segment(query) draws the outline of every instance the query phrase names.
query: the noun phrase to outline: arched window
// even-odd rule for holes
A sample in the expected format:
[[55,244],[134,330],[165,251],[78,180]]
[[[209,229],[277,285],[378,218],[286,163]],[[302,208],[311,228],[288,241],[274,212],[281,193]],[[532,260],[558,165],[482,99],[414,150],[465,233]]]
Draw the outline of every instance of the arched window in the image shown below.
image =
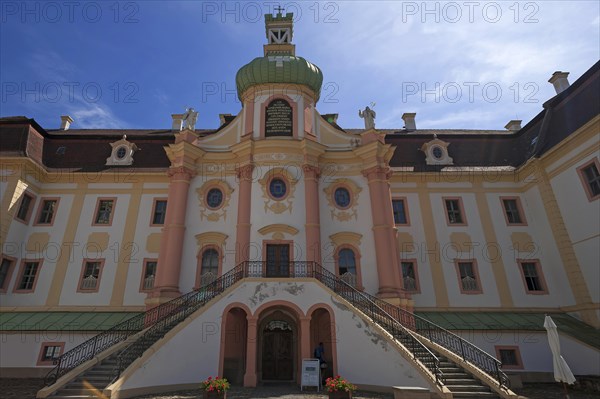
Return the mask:
[[213,248],[205,249],[202,254],[201,265],[201,270],[199,286],[203,286],[213,281],[218,277],[219,261],[219,255],[218,251]]
[[339,274],[344,281],[351,285],[356,286],[357,279],[356,257],[353,250],[348,248],[344,248],[339,251],[338,256],[338,266]]

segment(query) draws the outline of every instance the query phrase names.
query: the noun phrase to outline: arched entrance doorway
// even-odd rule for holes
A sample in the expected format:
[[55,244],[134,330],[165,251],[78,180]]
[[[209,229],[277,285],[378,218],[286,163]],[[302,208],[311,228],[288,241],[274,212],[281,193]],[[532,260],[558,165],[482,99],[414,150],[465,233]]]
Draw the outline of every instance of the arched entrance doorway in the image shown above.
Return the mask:
[[261,317],[258,326],[259,339],[258,342],[258,373],[262,382],[293,382],[296,378],[299,348],[298,331],[298,323],[297,318],[290,310],[283,308],[278,308],[265,311]]
[[228,310],[226,309],[223,315],[221,339],[221,374],[231,383],[235,385],[241,385],[243,382],[243,378],[246,368],[247,323],[248,312],[244,309],[235,305]]
[[310,344],[313,349],[317,347],[319,343],[323,343],[324,349],[323,358],[327,366],[321,369],[323,379],[337,375],[337,350],[335,338],[336,334],[335,325],[333,318],[333,313],[330,307],[323,304],[319,304],[312,307],[308,312],[310,319]]

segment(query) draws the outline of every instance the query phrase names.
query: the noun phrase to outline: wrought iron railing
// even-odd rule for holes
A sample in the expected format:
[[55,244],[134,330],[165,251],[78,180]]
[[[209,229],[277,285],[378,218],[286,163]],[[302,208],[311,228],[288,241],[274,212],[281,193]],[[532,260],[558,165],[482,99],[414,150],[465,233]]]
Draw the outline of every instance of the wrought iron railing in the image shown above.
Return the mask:
[[[136,342],[147,340],[150,335],[165,330],[165,326],[173,326],[179,321],[186,317],[201,306],[244,277],[242,264],[211,283],[197,290],[190,292],[133,317],[93,337],[65,353],[54,361],[55,366],[48,374],[45,379],[46,385],[51,385],[59,378],[81,364],[92,359],[99,354],[114,345],[124,341],[133,335],[147,329]],[[129,348],[140,347],[140,345],[129,345],[119,356],[117,375],[121,372],[135,351]]]
[[197,290],[190,292],[129,319],[96,336],[67,352],[55,360],[56,367],[48,374],[46,381],[49,385],[74,368],[96,356],[101,352],[133,335],[145,330],[137,339],[118,354],[116,377],[155,342],[175,326],[205,304],[245,277],[271,277],[284,278],[305,277],[314,278],[345,299],[399,340],[434,374],[438,383],[443,382],[443,375],[439,367],[440,362],[437,356],[417,339],[414,332],[452,352],[496,378],[500,387],[509,385],[508,377],[500,370],[501,362],[474,345],[455,334],[425,319],[376,297],[356,289],[336,275],[314,262],[303,262],[295,261],[277,268],[263,261],[242,263],[227,273]]
[[[424,318],[369,294],[360,292],[362,296],[369,301],[374,303],[388,315],[399,322],[402,326],[415,332],[432,342],[441,346],[459,356],[465,361],[470,363],[482,370],[495,379],[500,387],[510,387],[510,382],[508,377],[501,369],[502,363],[497,359],[478,347],[457,335]],[[324,283],[319,277],[320,272],[326,276],[333,274],[320,266],[316,266],[314,277]],[[326,280],[331,279],[329,276]]]
[[445,379],[440,368],[440,360],[433,352],[419,341],[412,332],[384,308],[380,306],[382,303],[388,305],[390,304],[381,300],[373,301],[373,297],[357,289],[349,284],[338,276],[317,264],[313,262],[311,271],[310,269],[305,277],[313,277],[346,300],[368,317],[388,332],[395,338],[401,341],[404,345],[413,354],[413,359],[417,359],[428,368],[435,377],[436,383],[441,384]]
[[138,337],[136,341],[121,351],[117,356],[117,367],[114,378],[117,379],[124,370],[150,347],[170,330],[208,302],[245,277],[245,264],[243,263],[232,270],[220,277],[215,279],[201,287],[181,297],[183,299],[174,310],[164,317],[158,320]]
[[[395,332],[396,325],[391,325],[386,321],[388,316],[399,323],[406,330],[410,330],[460,356],[463,360],[472,364],[482,370],[495,379],[500,387],[510,387],[510,382],[507,376],[501,369],[502,362],[463,338],[426,319],[374,296],[358,290],[342,281],[338,276],[314,262],[290,262],[289,269],[289,277],[314,277],[364,312],[375,321],[382,321],[381,325],[386,328],[390,327]],[[264,276],[264,262],[249,262],[256,277]],[[376,308],[369,307],[371,302]]]
[[501,369],[502,363],[497,359],[483,350],[461,337],[424,318],[369,294],[362,293],[404,326],[430,341],[439,345],[452,352],[461,358],[482,370],[495,379],[500,387],[510,388],[510,382],[508,377]]

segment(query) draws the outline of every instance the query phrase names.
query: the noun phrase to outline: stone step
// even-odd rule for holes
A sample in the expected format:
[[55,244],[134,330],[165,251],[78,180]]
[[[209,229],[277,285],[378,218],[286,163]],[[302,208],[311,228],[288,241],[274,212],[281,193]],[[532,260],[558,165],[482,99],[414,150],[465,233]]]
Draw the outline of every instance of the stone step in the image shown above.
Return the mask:
[[455,363],[446,361],[440,361],[440,367],[458,367]]
[[99,375],[81,375],[83,376],[78,376],[75,381],[80,382],[87,381],[93,385],[96,385],[100,383],[109,383],[112,378],[112,376],[103,375],[97,376]]
[[448,379],[467,379],[471,378],[471,375],[465,372],[455,372],[451,373],[444,373],[444,377]]
[[445,385],[449,387],[451,386],[458,385],[480,385],[480,384],[477,380],[470,378],[458,379],[450,379],[446,378],[445,381]]
[[105,368],[107,369],[95,367],[85,372],[85,375],[110,375],[113,373],[113,369],[111,368]]
[[496,393],[490,392],[453,392],[453,398],[458,399],[468,398],[485,399],[499,399],[499,397]]
[[464,371],[462,368],[456,367],[440,367],[440,369],[444,374],[449,373],[447,374],[456,373],[464,373]]
[[104,361],[99,365],[102,366],[109,366],[113,367],[118,365],[118,361],[114,360],[115,361]]
[[84,382],[83,380],[79,380],[77,379],[70,382],[63,388],[61,389],[68,389],[85,388],[89,387],[91,385],[95,387],[96,387],[96,385],[89,381]]
[[66,388],[60,389],[57,393],[58,396],[63,396],[84,395],[94,395],[99,391],[101,392],[102,390],[91,389],[81,388],[72,388],[68,387]]
[[490,388],[486,386],[482,385],[445,385],[453,392],[491,392]]
[[54,399],[73,399],[92,398],[98,398],[98,396],[96,395],[58,395],[56,396],[52,396],[49,398]]
[[116,368],[117,367],[116,363],[115,365],[106,365],[103,364],[96,366],[92,369],[95,370],[112,370]]

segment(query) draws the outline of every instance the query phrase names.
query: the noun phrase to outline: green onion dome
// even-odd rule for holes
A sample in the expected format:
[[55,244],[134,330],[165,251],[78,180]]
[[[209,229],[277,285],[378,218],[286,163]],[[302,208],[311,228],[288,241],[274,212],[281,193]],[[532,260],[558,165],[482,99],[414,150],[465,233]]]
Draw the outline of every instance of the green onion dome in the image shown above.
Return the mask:
[[304,85],[308,87],[314,91],[316,96],[316,102],[319,98],[323,79],[323,75],[320,68],[301,57],[289,55],[271,56],[259,57],[244,66],[237,72],[236,81],[238,96],[241,99],[242,94],[249,88],[256,85],[276,83],[286,83]]

